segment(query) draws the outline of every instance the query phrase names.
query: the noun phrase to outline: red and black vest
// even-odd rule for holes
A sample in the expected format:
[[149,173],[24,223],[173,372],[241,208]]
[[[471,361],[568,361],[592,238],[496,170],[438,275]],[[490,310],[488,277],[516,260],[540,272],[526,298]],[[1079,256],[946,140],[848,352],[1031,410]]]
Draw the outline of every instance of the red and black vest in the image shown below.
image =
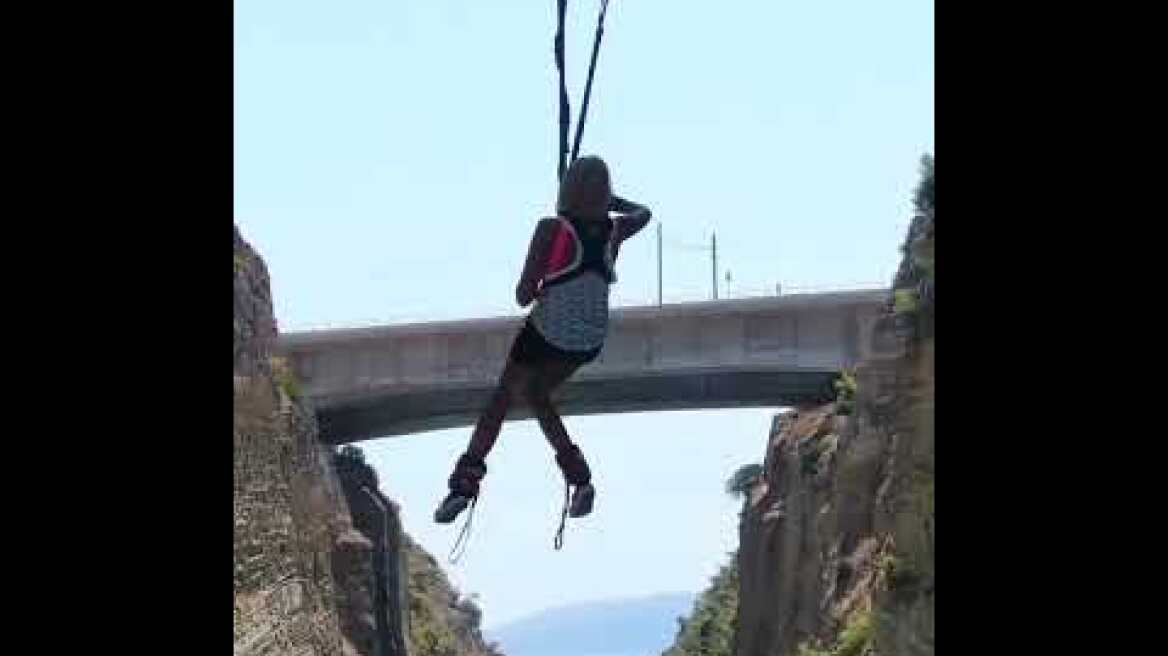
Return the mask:
[[617,280],[614,266],[617,247],[616,242],[616,224],[611,218],[601,223],[559,216],[557,230],[553,239],[542,282],[546,286],[565,281],[590,269],[601,274],[610,285]]

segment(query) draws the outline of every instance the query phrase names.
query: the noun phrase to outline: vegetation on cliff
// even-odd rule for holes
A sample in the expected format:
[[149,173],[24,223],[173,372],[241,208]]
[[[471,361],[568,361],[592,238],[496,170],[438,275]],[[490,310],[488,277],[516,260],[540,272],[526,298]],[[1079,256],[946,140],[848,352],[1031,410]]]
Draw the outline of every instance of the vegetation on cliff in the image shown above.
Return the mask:
[[674,644],[661,656],[732,656],[733,643],[738,605],[738,577],[737,558],[732,553],[730,562],[722,567],[709,586],[696,600],[689,618],[678,618],[679,627]]
[[934,159],[926,154],[921,160],[921,179],[914,193],[914,215],[904,243],[901,248],[903,257],[894,281],[894,308],[897,314],[910,316],[931,315],[935,292],[935,196]]
[[823,649],[815,648],[807,644],[801,646],[797,656],[860,656],[867,653],[873,642],[874,626],[871,614],[867,612],[862,612],[856,614],[840,633],[836,643],[829,649]]
[[740,466],[735,472],[725,483],[725,490],[727,494],[736,495],[745,495],[758,480],[763,473],[763,468],[761,463],[751,463]]
[[[697,599],[688,618],[678,618],[678,631],[673,645],[662,656],[731,656],[738,612],[739,590],[737,553],[731,553],[729,562],[721,568],[708,587]],[[760,482],[765,470],[761,463],[747,463],[736,469],[724,483],[724,489],[727,494],[742,498],[745,508],[751,488]]]
[[482,613],[472,597],[464,597],[454,590],[435,559],[406,535],[405,541],[409,571],[409,639],[411,656],[503,656],[495,645],[485,643],[480,628]]
[[836,396],[835,401],[837,413],[844,416],[851,415],[854,409],[854,401],[857,387],[857,383],[854,371],[849,370],[845,370],[835,382],[835,386]]

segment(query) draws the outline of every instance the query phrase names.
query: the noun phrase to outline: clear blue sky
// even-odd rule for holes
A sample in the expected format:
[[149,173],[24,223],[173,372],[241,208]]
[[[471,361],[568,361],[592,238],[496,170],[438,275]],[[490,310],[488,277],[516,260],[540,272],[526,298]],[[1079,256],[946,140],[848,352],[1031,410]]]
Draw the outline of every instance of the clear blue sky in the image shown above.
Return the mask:
[[[235,4],[234,220],[269,263],[280,329],[517,313],[512,292],[533,223],[553,205],[557,138],[556,77],[551,55],[555,2],[249,0]],[[922,0],[876,3],[855,1],[699,3],[612,0],[582,150],[608,159],[618,193],[649,204],[665,230],[664,283],[666,300],[698,299],[710,294],[710,256],[697,249],[716,228],[723,295],[784,287],[887,284],[895,269],[921,153],[934,151],[933,6]],[[566,423],[595,462],[601,494],[596,515],[571,529],[564,553],[549,552],[562,491],[541,436],[529,422],[510,424],[489,463],[492,468],[467,560],[447,570],[464,591],[481,593],[487,626],[560,602],[701,588],[735,543],[736,502],[720,493],[721,482],[737,464],[760,459],[771,410],[576,417]],[[388,492],[403,504],[407,529],[437,556],[446,553],[455,531],[428,523],[450,464],[468,435],[465,429],[366,443]],[[653,226],[622,250],[614,303],[650,302],[656,295],[656,242]],[[574,113],[579,107],[598,1],[570,2],[567,63]]]

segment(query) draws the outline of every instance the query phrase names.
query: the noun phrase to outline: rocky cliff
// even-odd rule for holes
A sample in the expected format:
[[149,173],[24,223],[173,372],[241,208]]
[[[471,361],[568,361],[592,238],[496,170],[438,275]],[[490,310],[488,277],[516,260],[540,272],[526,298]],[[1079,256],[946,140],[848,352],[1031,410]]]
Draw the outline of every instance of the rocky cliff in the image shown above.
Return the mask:
[[234,236],[234,651],[237,656],[484,656],[496,653],[484,643],[478,629],[480,610],[453,590],[436,563],[403,532],[396,505],[380,491],[375,471],[363,463],[359,448],[336,451],[320,445],[313,410],[301,396],[295,378],[275,351],[276,333],[267,267],[236,230]]
[[409,633],[410,656],[504,656],[495,644],[486,644],[480,630],[482,613],[472,598],[463,597],[452,587],[435,559],[408,536],[403,534],[404,554],[409,570],[408,595],[410,628]]
[[762,475],[750,489],[740,528],[740,591],[734,654],[739,656],[858,655],[908,656],[934,653],[934,456],[933,401],[934,391],[933,162],[926,158],[912,222],[888,310],[871,335],[873,354],[855,371],[854,388],[847,384],[835,404],[801,409],[776,417],[765,453]]
[[260,655],[272,654],[339,655],[345,652],[340,626],[332,567],[334,546],[340,537],[351,530],[336,478],[331,474],[327,453],[317,443],[314,417],[295,397],[295,390],[274,354],[276,333],[266,266],[235,231],[234,243],[234,576],[235,654]]
[[353,609],[349,616],[360,621],[344,630],[363,654],[426,656],[496,656],[499,652],[486,644],[480,631],[481,611],[472,599],[461,596],[451,585],[436,561],[409,537],[402,528],[398,506],[380,490],[377,472],[364,461],[364,455],[358,447],[341,447],[333,456],[334,467],[350,509],[353,525],[365,540],[367,557],[352,556],[337,572],[348,572],[339,587],[345,595],[341,607]]

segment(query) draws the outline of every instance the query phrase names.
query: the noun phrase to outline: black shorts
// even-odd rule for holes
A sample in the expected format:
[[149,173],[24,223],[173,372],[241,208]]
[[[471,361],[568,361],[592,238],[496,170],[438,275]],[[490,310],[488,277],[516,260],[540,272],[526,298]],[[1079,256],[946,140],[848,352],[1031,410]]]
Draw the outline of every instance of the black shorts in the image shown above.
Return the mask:
[[561,349],[548,342],[530,322],[525,322],[521,330],[513,342],[510,354],[511,361],[521,364],[530,365],[536,365],[550,361],[583,364],[590,362],[600,354],[601,347],[586,351],[577,351]]

